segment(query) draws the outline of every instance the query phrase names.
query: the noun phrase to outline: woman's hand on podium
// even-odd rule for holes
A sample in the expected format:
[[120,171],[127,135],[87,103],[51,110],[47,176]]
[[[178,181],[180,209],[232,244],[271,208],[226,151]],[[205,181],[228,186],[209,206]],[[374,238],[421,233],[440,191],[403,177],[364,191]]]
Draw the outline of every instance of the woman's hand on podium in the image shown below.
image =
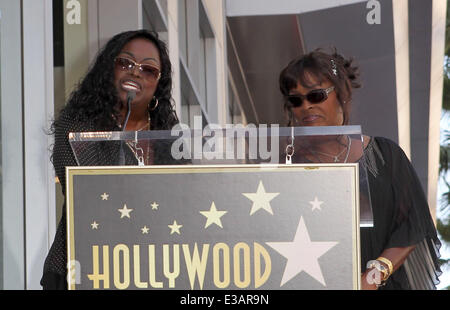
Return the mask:
[[361,279],[361,290],[376,290],[378,289],[377,285],[373,279],[372,273],[375,272],[377,272],[377,270],[373,270],[376,268],[372,268],[367,270],[363,273]]

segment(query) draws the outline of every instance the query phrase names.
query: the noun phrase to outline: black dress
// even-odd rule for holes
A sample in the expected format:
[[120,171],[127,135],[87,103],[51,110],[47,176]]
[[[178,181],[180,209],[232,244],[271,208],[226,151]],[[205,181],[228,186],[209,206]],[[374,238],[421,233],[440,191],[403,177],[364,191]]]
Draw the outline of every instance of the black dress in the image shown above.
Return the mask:
[[[117,165],[121,162],[122,165],[137,165],[137,159],[133,153],[119,141],[111,142],[88,144],[83,145],[84,148],[82,152],[78,152],[78,162],[75,157],[68,139],[69,132],[121,131],[118,126],[109,129],[101,128],[93,122],[74,119],[74,118],[63,111],[58,120],[55,130],[55,141],[52,159],[56,174],[60,182],[64,198],[66,193],[66,180],[65,171],[66,167],[75,166],[79,163],[84,166],[106,166]],[[46,258],[44,265],[43,275],[40,282],[44,289],[54,290],[63,289],[67,289],[67,267],[66,224],[66,207],[64,202],[62,210],[62,216],[57,229],[53,243]],[[173,160],[166,154],[170,154],[170,141],[162,140],[153,144],[154,154],[154,163],[160,165],[187,164],[188,162],[180,160]]]
[[379,257],[385,249],[398,247],[417,246],[405,262],[388,280],[383,289],[436,289],[435,285],[439,283],[438,277],[441,273],[438,262],[440,243],[429,209],[426,197],[413,167],[401,148],[391,140],[379,137],[371,139],[364,152],[363,165],[367,168],[374,221],[374,228],[361,228],[361,268],[364,273],[368,261]]
[[[65,168],[78,165],[68,139],[69,132],[85,132],[98,131],[99,127],[88,121],[82,121],[74,119],[63,111],[55,127],[55,143],[53,149],[52,161],[55,169],[55,172],[60,182],[64,198],[66,193],[66,185]],[[64,202],[62,210],[62,216],[57,228],[56,234],[52,245],[45,261],[43,275],[40,282],[44,289],[54,290],[61,289],[67,289],[67,282],[66,278],[67,272],[67,258],[66,235],[66,207]],[[108,165],[117,159],[110,156],[107,152],[100,152],[94,148],[84,151],[84,161]]]

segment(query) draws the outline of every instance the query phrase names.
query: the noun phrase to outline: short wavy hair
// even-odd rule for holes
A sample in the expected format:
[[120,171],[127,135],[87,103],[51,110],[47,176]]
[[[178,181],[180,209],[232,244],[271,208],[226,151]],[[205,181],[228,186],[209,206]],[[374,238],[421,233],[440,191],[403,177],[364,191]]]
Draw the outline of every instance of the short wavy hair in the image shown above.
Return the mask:
[[[279,78],[279,85],[281,93],[286,97],[292,89],[296,88],[298,83],[305,86],[309,86],[310,82],[308,78],[308,73],[314,75],[321,83],[325,79],[330,81],[335,87],[337,98],[343,109],[344,115],[343,125],[348,125],[350,116],[352,93],[352,89],[362,87],[358,81],[359,75],[359,70],[357,66],[353,65],[353,59],[347,59],[340,55],[335,48],[330,54],[319,48],[309,53],[294,59],[281,71]],[[288,115],[288,126],[291,126],[293,122],[293,114],[291,105],[285,98],[284,108]],[[333,74],[332,61],[334,61],[336,68],[336,74]]]
[[[71,94],[66,106],[61,111],[77,120],[92,122],[100,130],[118,130],[116,122],[118,118],[121,106],[117,91],[114,84],[114,60],[128,42],[134,39],[141,38],[151,41],[158,49],[161,62],[161,75],[155,92],[155,96],[159,102],[158,106],[153,110],[149,110],[150,115],[152,120],[151,125],[151,130],[170,130],[173,126],[179,122],[173,107],[172,98],[172,69],[166,45],[164,42],[159,39],[157,33],[144,30],[134,30],[120,33],[111,38],[99,52],[95,60],[89,69],[86,75]],[[57,120],[52,127],[58,126]]]

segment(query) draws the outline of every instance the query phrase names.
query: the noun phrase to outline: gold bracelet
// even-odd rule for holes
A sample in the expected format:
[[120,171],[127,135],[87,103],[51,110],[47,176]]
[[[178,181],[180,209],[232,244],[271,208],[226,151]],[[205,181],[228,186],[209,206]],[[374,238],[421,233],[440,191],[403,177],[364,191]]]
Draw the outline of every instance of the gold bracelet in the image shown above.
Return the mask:
[[389,270],[388,277],[387,275],[386,280],[391,274],[392,276],[393,270],[393,266],[392,262],[388,259],[384,257],[379,257],[375,260],[377,260],[387,265]]

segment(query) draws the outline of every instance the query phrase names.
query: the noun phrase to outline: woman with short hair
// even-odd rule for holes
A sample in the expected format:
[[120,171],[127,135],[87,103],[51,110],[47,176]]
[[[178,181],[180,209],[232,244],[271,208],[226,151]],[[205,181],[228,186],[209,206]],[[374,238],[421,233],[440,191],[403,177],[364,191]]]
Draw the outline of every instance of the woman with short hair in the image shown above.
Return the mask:
[[[374,223],[374,227],[360,229],[362,278],[361,283],[362,289],[433,289],[439,282],[437,277],[441,274],[438,262],[440,244],[424,192],[417,176],[410,162],[400,147],[391,140],[381,137],[363,136],[363,141],[352,139],[348,136],[339,135],[294,151],[292,162],[334,162],[338,163],[359,162],[363,168],[367,168]],[[347,59],[335,51],[330,54],[318,49],[290,62],[282,71],[279,78],[279,86],[284,98],[284,107],[288,116],[288,126],[337,126],[348,125],[353,89],[360,87],[358,80],[358,69],[351,59]],[[379,281],[375,281],[375,273],[380,274]]]

